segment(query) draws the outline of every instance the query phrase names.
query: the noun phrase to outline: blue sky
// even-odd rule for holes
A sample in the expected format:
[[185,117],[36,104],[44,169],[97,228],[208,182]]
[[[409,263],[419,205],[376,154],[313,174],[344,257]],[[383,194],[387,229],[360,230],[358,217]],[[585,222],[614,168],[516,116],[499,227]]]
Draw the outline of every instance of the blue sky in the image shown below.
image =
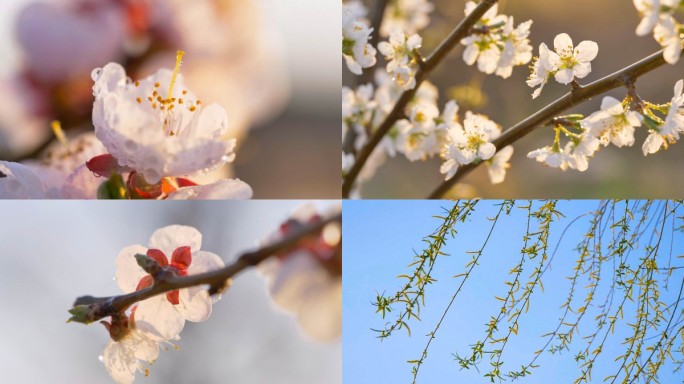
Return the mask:
[[[492,201],[481,201],[468,223],[457,225],[460,234],[446,244],[445,251],[452,256],[439,259],[433,276],[438,281],[429,286],[420,322],[411,322],[412,337],[408,337],[403,329],[381,343],[369,328],[382,328],[385,322],[393,320],[391,313],[384,321],[371,304],[378,292],[395,293],[401,282],[396,276],[410,271],[406,267],[412,260],[413,250],[420,253],[423,248],[422,238],[431,233],[439,226],[441,220],[431,217],[454,205],[447,201],[346,201],[344,205],[344,281],[343,378],[345,383],[411,383],[410,365],[405,361],[418,358],[427,339],[424,335],[432,330],[460,281],[451,277],[461,272],[469,257],[464,252],[479,249],[490,225],[484,217],[492,217],[498,209]],[[490,316],[497,314],[500,304],[493,295],[505,296],[507,290],[502,280],[518,260],[526,219],[525,211],[515,209],[512,215],[499,223],[478,267],[451,309],[431,346],[428,358],[421,368],[418,383],[488,383],[475,371],[459,371],[459,365],[453,361],[452,353],[468,354],[470,345],[480,339]],[[509,342],[503,371],[520,367],[546,341],[539,336],[552,330],[563,312],[559,309],[570,283],[563,277],[569,274],[576,256],[575,248],[588,224],[587,218],[579,220],[568,229],[549,270],[543,277],[544,293],[533,295],[530,309],[521,322],[519,336]],[[573,359],[574,353],[546,356],[537,361],[542,365],[523,383],[572,382],[579,371]],[[549,253],[556,246],[561,233],[572,219],[598,207],[598,201],[577,200],[560,202],[558,207],[567,216],[552,228]],[[625,334],[625,329],[616,329],[615,337],[604,350],[604,357],[594,369],[593,382],[601,382],[614,366],[612,362],[622,349],[619,344]],[[663,291],[663,301],[672,301],[679,289],[683,273],[674,273],[669,292]],[[681,232],[672,244],[674,256],[684,254]],[[661,372],[661,382],[673,382],[675,377],[667,365]],[[486,359],[481,370],[489,368]],[[591,330],[584,328],[583,337]]]

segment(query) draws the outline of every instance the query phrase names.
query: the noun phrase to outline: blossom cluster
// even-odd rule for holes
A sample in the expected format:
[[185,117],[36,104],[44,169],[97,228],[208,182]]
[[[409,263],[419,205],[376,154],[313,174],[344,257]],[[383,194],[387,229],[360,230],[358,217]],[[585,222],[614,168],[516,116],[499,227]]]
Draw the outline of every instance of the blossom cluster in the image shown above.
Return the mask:
[[[469,66],[477,62],[479,71],[488,74],[494,73],[504,79],[511,76],[513,67],[528,64],[532,58],[532,48],[528,38],[532,21],[528,20],[514,27],[514,20],[512,16],[498,15],[498,4],[494,4],[471,29],[472,34],[461,40],[461,44],[466,47],[463,53],[463,59]],[[465,8],[466,17],[478,6],[474,1],[467,1]]]
[[144,79],[132,81],[120,64],[112,63],[92,71],[94,102],[91,115],[96,132],[88,132],[68,140],[57,121],[53,123],[53,129],[61,142],[50,145],[39,160],[22,163],[0,162],[0,198],[135,198],[157,199],[220,198],[251,198],[251,188],[245,182],[220,177],[204,186],[192,180],[220,167],[234,159],[235,139],[228,138],[228,117],[224,108],[215,103],[204,106],[199,98],[184,85],[183,78],[179,71],[182,52],[179,53],[174,71],[162,69]]
[[[530,152],[527,156],[549,166],[564,170],[568,168],[584,171],[588,168],[589,160],[601,146],[612,144],[618,147],[632,146],[635,142],[635,128],[644,126],[649,133],[642,146],[643,155],[653,154],[679,140],[680,133],[684,133],[684,80],[679,80],[674,87],[674,95],[670,102],[664,105],[658,105],[640,100],[632,100],[636,96],[628,95],[622,102],[610,96],[603,97],[600,110],[588,116],[574,115],[556,119],[556,137],[552,145]],[[561,148],[560,139],[562,133],[570,139],[565,146]]]
[[[386,158],[401,154],[411,161],[425,160],[438,156],[445,160],[440,170],[449,178],[453,177],[459,166],[484,160],[489,166],[491,182],[501,183],[513,151],[511,147],[504,148],[495,156],[496,149],[492,143],[501,133],[501,128],[484,115],[467,112],[462,122],[457,114],[458,106],[455,100],[448,101],[441,113],[438,106],[438,89],[425,79],[417,89],[416,74],[423,59],[419,51],[423,43],[419,31],[430,23],[428,15],[433,9],[432,4],[422,0],[400,0],[388,2],[380,29],[380,36],[388,39],[377,43],[377,49],[386,61],[385,69],[375,70],[373,83],[363,84],[354,89],[344,86],[342,90],[342,174],[346,174],[356,162],[356,156],[390,113],[403,92],[413,90],[414,95],[403,110],[404,119],[398,119],[368,158],[358,176],[358,184],[370,179]],[[511,75],[513,66],[527,64],[532,58],[528,37],[531,20],[514,27],[513,18],[497,14],[496,4],[471,29],[472,33],[460,42],[466,46],[464,60],[469,64],[477,63],[483,72],[507,78]],[[343,26],[348,25],[349,15],[353,14],[357,19],[366,15],[366,9],[357,0],[343,3]],[[466,16],[477,6],[470,0],[465,7]],[[345,55],[348,66],[350,55]],[[364,23],[364,30],[371,28]],[[370,44],[365,39],[362,44]]]
[[358,75],[362,74],[362,69],[372,67],[376,62],[376,49],[368,41],[372,32],[372,28],[370,28],[364,18],[366,14],[366,10],[360,2],[352,2],[343,5],[342,16],[342,53],[348,68],[351,72]]
[[[133,383],[137,371],[142,371],[147,375],[149,371],[145,363],[149,365],[158,357],[159,349],[178,339],[186,321],[199,322],[207,320],[211,313],[213,303],[218,300],[218,296],[210,297],[205,288],[197,286],[173,291],[141,301],[133,307],[128,315],[120,314],[112,316],[112,322],[102,322],[110,333],[111,339],[105,348],[101,359],[111,377],[118,383]],[[155,279],[162,274],[179,276],[194,275],[222,268],[225,264],[216,254],[200,250],[202,237],[197,229],[185,226],[174,225],[159,229],[151,236],[148,246],[134,245],[124,248],[116,258],[116,281],[124,293],[139,291],[155,284]],[[155,277],[143,270],[136,260],[136,255],[145,255],[156,262],[161,271]]]
[[681,8],[681,0],[633,0],[634,5],[642,18],[636,29],[637,36],[644,36],[652,33],[655,40],[664,48],[663,53],[664,59],[670,64],[675,64],[679,60],[684,42],[684,25],[678,22],[674,17],[675,12]]

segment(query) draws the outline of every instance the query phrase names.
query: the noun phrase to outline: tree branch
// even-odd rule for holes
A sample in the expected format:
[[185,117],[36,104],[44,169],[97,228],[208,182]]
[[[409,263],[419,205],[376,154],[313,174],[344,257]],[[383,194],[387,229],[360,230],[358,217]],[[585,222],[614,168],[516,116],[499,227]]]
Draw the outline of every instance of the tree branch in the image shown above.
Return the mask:
[[470,31],[471,27],[483,16],[485,12],[495,4],[499,0],[483,0],[467,17],[463,19],[449,35],[435,50],[425,62],[418,69],[415,76],[416,84],[413,89],[405,91],[400,97],[389,114],[370,138],[368,142],[359,152],[352,167],[344,178],[342,190],[342,194],[344,198],[348,198],[355,181],[363,167],[373,151],[382,139],[396,122],[404,113],[404,109],[408,103],[413,97],[423,81],[458,43],[462,39],[466,37]]
[[[570,92],[503,132],[493,143],[498,151],[506,146],[515,142],[549,121],[555,116],[572,107],[593,97],[624,85],[633,83],[635,79],[661,66],[666,63],[661,50],[641,60],[588,85],[575,88]],[[443,197],[451,187],[483,162],[461,165],[455,175],[450,179],[443,182],[430,194],[428,198],[435,199]]]
[[[254,266],[273,256],[296,248],[304,238],[318,235],[326,225],[332,222],[342,222],[341,212],[312,224],[306,224],[294,230],[292,234],[278,241],[251,252],[244,253],[232,264],[220,269],[200,274],[185,276],[164,276],[149,287],[123,295],[97,298],[90,296],[85,296],[77,298],[74,304],[74,309],[79,308],[88,314],[82,315],[87,321],[73,320],[88,323],[119,313],[122,313],[135,303],[169,291],[200,285],[210,285],[209,292],[214,294],[225,287],[226,281],[249,267]],[[87,308],[78,306],[87,306]]]

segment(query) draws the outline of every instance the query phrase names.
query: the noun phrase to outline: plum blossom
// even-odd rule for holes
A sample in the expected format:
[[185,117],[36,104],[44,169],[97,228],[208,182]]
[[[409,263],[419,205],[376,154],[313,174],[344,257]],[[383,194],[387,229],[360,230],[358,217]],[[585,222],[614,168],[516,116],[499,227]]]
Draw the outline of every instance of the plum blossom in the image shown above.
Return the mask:
[[385,36],[389,36],[394,30],[399,29],[405,31],[409,34],[416,33],[428,25],[430,21],[429,14],[434,10],[434,5],[428,0],[393,0],[388,2],[383,17],[383,22],[380,28],[380,35]]
[[568,84],[577,78],[585,78],[591,71],[591,66],[590,62],[597,56],[598,50],[598,45],[592,41],[583,41],[576,47],[573,46],[573,42],[569,35],[565,33],[561,33],[554,38],[554,47],[555,51],[550,51],[543,42],[539,48],[540,55],[534,63],[532,73],[527,81],[529,87],[541,86],[532,94],[535,99],[540,93],[543,86],[551,75],[561,84]]
[[413,106],[410,111],[409,120],[403,119],[397,122],[395,126],[398,134],[398,148],[410,161],[423,160],[429,157],[439,154],[446,140],[446,130],[444,126],[438,125],[437,120],[439,116],[439,110],[435,104],[427,102],[423,102]]
[[[266,279],[274,303],[284,310],[294,314],[303,330],[310,336],[318,340],[327,341],[336,340],[341,334],[342,328],[342,299],[341,229],[338,223],[331,223],[326,226],[318,237],[311,240],[306,240],[296,249],[269,259],[259,265],[259,269]],[[313,205],[305,205],[296,211],[289,220],[282,225],[280,230],[267,238],[266,243],[280,239],[303,224],[314,223],[321,220]]]
[[585,78],[591,71],[591,66],[590,62],[597,56],[598,50],[598,45],[592,41],[582,41],[577,47],[573,47],[573,43],[569,35],[565,33],[561,33],[554,38],[554,46],[555,52],[549,52],[548,61],[551,70],[555,72],[555,79],[562,84],[568,84],[576,78]]
[[477,114],[467,111],[463,124],[453,124],[447,129],[448,140],[442,152],[442,157],[445,161],[440,168],[440,173],[446,174],[445,179],[449,179],[454,176],[459,166],[468,164],[478,159],[483,160],[487,160],[493,157],[497,148],[490,142],[500,135],[500,129],[498,125],[483,115]]
[[209,184],[201,185],[192,185],[180,187],[168,194],[167,199],[172,200],[229,200],[238,199],[242,200],[251,198],[253,194],[252,188],[246,183],[238,179],[221,179]]
[[601,105],[601,110],[593,113],[581,121],[581,126],[593,136],[599,138],[602,145],[606,146],[610,143],[618,147],[631,146],[634,144],[634,135],[635,127],[641,126],[641,118],[639,113],[630,110],[626,110],[620,101],[610,96],[603,97]]
[[422,38],[417,34],[415,34],[408,36],[401,30],[394,30],[391,34],[388,42],[383,41],[378,44],[378,49],[385,57],[388,62],[386,68],[388,73],[393,73],[399,66],[407,66],[413,59],[413,52],[422,46]]
[[678,5],[679,0],[633,0],[634,5],[642,19],[636,29],[636,34],[639,36],[644,36],[652,32],[660,20],[671,15]]
[[684,32],[684,27],[680,24],[672,17],[669,16],[665,18],[662,18],[653,30],[656,41],[664,48],[663,52],[663,56],[666,62],[670,64],[676,64],[680,57],[683,46],[684,40],[682,37],[682,32]]
[[348,68],[351,72],[358,75],[362,74],[362,68],[369,68],[376,64],[376,50],[368,41],[373,29],[368,26],[366,22],[362,19],[365,14],[365,9],[359,3],[353,2],[352,3],[343,5],[342,20],[342,53]]
[[147,78],[134,82],[127,78],[123,67],[115,62],[93,71],[92,76],[95,83],[93,89],[95,100],[93,107],[93,121],[96,135],[119,164],[137,171],[152,185],[165,176],[178,176],[214,169],[234,159],[235,140],[225,137],[227,129],[227,113],[218,103],[203,107],[200,100],[184,86],[182,77],[178,72],[182,55],[180,51],[175,71],[162,69]]
[[539,162],[544,163],[549,166],[553,168],[559,168],[563,170],[567,169],[571,160],[569,155],[558,147],[557,145],[552,146],[546,146],[542,148],[529,152],[527,156],[529,158],[534,159]]
[[[155,361],[159,353],[159,342],[150,338],[143,332],[137,329],[134,317],[137,307],[134,307],[129,318],[124,315],[118,322],[123,324],[117,324],[113,318],[112,323],[102,322],[108,329],[112,337],[104,349],[103,354],[100,358],[112,379],[119,384],[130,384],[134,382],[136,372],[141,371],[148,375],[149,370],[145,364],[150,365]],[[124,328],[114,330],[118,326]]]
[[[479,71],[488,74],[494,73],[503,78],[511,77],[513,65],[525,65],[532,59],[532,48],[529,43],[528,37],[530,32],[531,21],[525,22],[514,28],[513,17],[508,17],[504,15],[497,15],[498,7],[495,3],[472,28],[476,31],[459,42],[466,47],[463,53],[463,59],[468,65],[472,65],[477,61]],[[477,6],[476,2],[470,1],[465,4],[465,15],[469,15]]]
[[680,80],[675,84],[674,91],[674,95],[670,103],[668,113],[663,124],[656,128],[651,130],[650,134],[643,143],[642,150],[644,155],[655,153],[663,146],[666,150],[668,145],[676,142],[679,138],[679,133],[684,131],[684,112],[681,110],[684,105],[684,96],[683,92],[684,84],[684,80]]
[[[199,231],[192,227],[176,225],[161,228],[154,232],[149,241],[149,247],[134,245],[124,248],[116,258],[116,280],[119,286],[126,294],[152,285],[155,278],[146,272],[137,264],[135,254],[142,254],[154,259],[166,272],[181,276],[198,274],[221,268],[225,265],[216,254],[200,250],[202,237]],[[198,286],[168,292],[166,295],[159,295],[140,302],[135,313],[136,325],[148,338],[157,341],[174,339],[181,331],[186,320],[196,322],[204,321],[211,315],[213,301],[204,287]]]

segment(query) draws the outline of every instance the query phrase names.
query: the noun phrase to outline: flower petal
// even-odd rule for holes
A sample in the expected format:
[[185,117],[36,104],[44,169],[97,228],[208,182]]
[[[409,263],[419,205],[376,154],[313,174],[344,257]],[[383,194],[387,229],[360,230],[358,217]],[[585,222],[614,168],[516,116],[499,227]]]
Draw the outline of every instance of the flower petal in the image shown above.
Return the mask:
[[137,360],[126,339],[119,342],[109,341],[103,352],[103,362],[107,371],[113,380],[121,384],[130,384],[134,381],[137,364]]
[[596,58],[598,51],[598,44],[593,41],[582,41],[575,49],[576,59],[580,61],[590,61]]
[[181,246],[189,246],[193,252],[200,251],[202,236],[200,232],[193,227],[177,225],[173,225],[157,229],[151,237],[149,243],[150,248],[156,248],[161,250],[167,255],[172,255],[175,249]]
[[198,322],[205,321],[211,315],[213,302],[205,287],[192,287],[190,288],[180,290],[179,297],[180,303],[174,307],[176,311],[188,321]]
[[569,84],[573,79],[574,78],[572,69],[567,68],[565,69],[560,70],[555,74],[555,78],[559,83],[564,84]]
[[116,270],[115,275],[115,279],[120,288],[126,293],[129,293],[135,291],[141,279],[148,274],[137,264],[135,257],[136,254],[146,254],[148,249],[140,245],[133,245],[125,248],[120,252],[115,261]]
[[203,251],[198,251],[193,254],[193,260],[188,269],[188,274],[191,275],[198,274],[218,269],[223,268],[225,265],[222,259],[217,255],[211,252]]
[[571,37],[566,33],[562,33],[557,35],[554,39],[554,48],[556,52],[560,54],[564,51],[573,52],[573,43]]
[[148,337],[153,340],[168,340],[175,339],[184,327],[184,319],[167,300],[166,295],[159,295],[143,301],[139,303],[135,313],[135,321],[136,327]]

